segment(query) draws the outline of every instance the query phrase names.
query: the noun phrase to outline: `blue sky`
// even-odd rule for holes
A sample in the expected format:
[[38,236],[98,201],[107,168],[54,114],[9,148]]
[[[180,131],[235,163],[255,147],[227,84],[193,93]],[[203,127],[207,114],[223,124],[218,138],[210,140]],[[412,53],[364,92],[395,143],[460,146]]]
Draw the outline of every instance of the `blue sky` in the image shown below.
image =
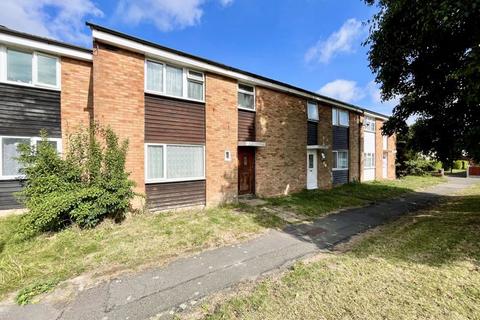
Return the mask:
[[86,0],[3,0],[0,4],[0,23],[8,27],[35,34],[51,37],[85,46],[91,46],[90,31],[83,25],[86,20],[135,36],[223,63],[358,105],[389,115],[396,101],[381,103],[377,86],[373,83],[374,77],[368,66],[367,49],[361,45],[368,32],[367,28],[363,23],[375,13],[375,8],[366,6],[362,0],[144,0],[98,1]]

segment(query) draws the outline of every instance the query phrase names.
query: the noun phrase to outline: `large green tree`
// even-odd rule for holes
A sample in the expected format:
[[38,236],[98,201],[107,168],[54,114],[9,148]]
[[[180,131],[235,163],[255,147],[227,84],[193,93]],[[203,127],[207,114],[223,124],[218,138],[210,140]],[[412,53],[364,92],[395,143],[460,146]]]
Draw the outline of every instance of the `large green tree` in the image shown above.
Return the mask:
[[398,133],[405,129],[406,120],[412,116],[420,120],[416,129],[425,133],[421,146],[424,151],[430,151],[445,163],[450,163],[464,151],[473,158],[480,162],[480,0],[364,0],[369,5],[379,9],[370,21],[370,34],[365,44],[370,46],[368,54],[371,68],[376,75],[376,80],[380,85],[383,99],[388,100],[394,97],[400,97],[399,104],[393,109],[393,114],[384,127],[384,134]]

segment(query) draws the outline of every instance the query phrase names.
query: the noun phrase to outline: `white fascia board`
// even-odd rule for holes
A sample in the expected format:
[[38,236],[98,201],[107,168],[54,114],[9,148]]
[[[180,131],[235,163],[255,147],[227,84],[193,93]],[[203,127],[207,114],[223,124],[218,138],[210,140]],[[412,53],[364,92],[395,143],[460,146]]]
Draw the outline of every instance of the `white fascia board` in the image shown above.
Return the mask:
[[376,119],[388,120],[388,117],[381,116],[377,114],[369,113],[368,111],[364,111],[364,115]]
[[266,145],[266,143],[265,142],[255,141],[239,141],[238,144],[238,146],[256,147],[265,147]]
[[31,49],[40,51],[51,54],[60,56],[64,56],[87,61],[92,61],[92,54],[71,48],[64,47],[39,41],[28,39],[13,35],[0,33],[0,43],[8,45],[18,46]]
[[333,102],[315,95],[310,94],[274,83],[240,73],[203,62],[192,58],[186,57],[164,50],[143,44],[138,42],[105,32],[94,29],[92,31],[92,37],[105,43],[113,45],[132,51],[142,53],[151,58],[158,59],[168,62],[175,63],[209,72],[226,76],[248,84],[252,84],[274,89],[304,97],[308,99],[335,105],[339,107],[361,113],[362,109],[358,109],[339,103]]

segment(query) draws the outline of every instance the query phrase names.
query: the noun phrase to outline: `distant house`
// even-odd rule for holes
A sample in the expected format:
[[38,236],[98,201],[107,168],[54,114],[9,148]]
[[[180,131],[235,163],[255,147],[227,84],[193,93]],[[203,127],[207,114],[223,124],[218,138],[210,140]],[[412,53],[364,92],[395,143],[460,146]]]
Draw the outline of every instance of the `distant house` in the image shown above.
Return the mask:
[[95,121],[111,127],[123,138],[128,138],[130,143],[126,166],[136,184],[136,191],[146,194],[148,207],[152,210],[201,205],[212,205],[233,200],[242,195],[275,196],[307,189],[327,188],[348,182],[395,178],[395,137],[383,137],[380,130],[386,116],[300,88],[152,43],[96,25],[88,24],[92,30],[93,50],[31,35],[0,27],[0,210],[19,207],[12,193],[21,189],[16,147],[21,142],[37,143],[39,129],[45,128],[60,153],[68,131]]

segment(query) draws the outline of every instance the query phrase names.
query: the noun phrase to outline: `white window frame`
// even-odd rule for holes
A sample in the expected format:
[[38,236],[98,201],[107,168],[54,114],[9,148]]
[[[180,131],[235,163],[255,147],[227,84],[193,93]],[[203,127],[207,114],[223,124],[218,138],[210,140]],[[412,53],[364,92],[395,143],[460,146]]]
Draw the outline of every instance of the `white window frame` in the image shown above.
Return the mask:
[[[376,130],[376,125],[375,118],[369,117],[365,117],[364,122],[364,130],[367,132],[375,132]],[[373,129],[370,128],[373,126]],[[368,125],[369,124],[371,125]]]
[[[254,85],[247,83],[242,82],[238,82],[237,87],[237,105],[238,109],[243,110],[254,112],[256,111],[256,88]],[[253,109],[246,108],[239,105],[238,102],[238,93],[241,93],[249,95],[253,95]],[[241,89],[240,90],[240,85],[251,87],[253,90],[253,92],[248,91]]]
[[[375,169],[376,163],[376,158],[375,153],[364,153],[364,169]],[[371,155],[372,159],[372,164],[371,166],[367,166],[366,159],[367,159],[367,155]]]
[[[1,135],[0,138],[0,180],[16,180],[23,179],[26,177],[23,175],[3,175],[3,138],[24,139],[30,139],[30,144],[32,147],[36,146],[37,142],[42,140],[42,138],[40,137],[24,136],[17,136]],[[60,155],[62,152],[62,139],[60,138],[47,138],[47,141],[55,141],[57,144],[57,151]]]
[[[35,87],[54,90],[59,91],[61,90],[61,63],[59,57],[41,52],[19,47],[14,46],[10,46],[0,45],[0,82],[21,86],[31,87]],[[7,75],[7,50],[9,49],[19,51],[32,54],[32,83],[25,83],[8,80]],[[42,56],[56,59],[56,85],[51,85],[38,82],[38,55]]]
[[[337,108],[332,108],[332,125],[337,126],[345,127],[349,127],[349,111]],[[346,113],[347,115],[348,123],[347,125],[341,124],[340,123],[340,113]],[[334,117],[335,111],[336,113],[336,117]]]
[[[144,164],[145,184],[161,183],[174,182],[188,181],[192,181],[205,180],[206,161],[205,156],[205,145],[199,144],[173,144],[151,143],[145,143],[144,150]],[[194,147],[203,147],[203,176],[201,177],[171,178],[167,178],[167,146]],[[147,154],[149,146],[162,146],[163,150],[163,178],[159,178],[151,179],[148,178],[147,174],[148,162],[147,164],[148,159]]]
[[[318,103],[312,101],[308,101],[307,104],[307,115],[308,121],[319,122],[319,110]],[[315,105],[316,107],[317,113],[317,118],[315,119],[310,117],[309,109],[309,105]]]
[[383,149],[384,151],[388,150],[388,138],[390,138],[386,135],[382,135],[382,141]]
[[338,153],[341,152],[345,152],[347,156],[347,167],[345,168],[333,167],[333,162],[332,165],[332,171],[342,171],[349,170],[349,151],[345,149],[346,150],[341,149],[340,150],[336,150],[332,151],[334,159],[335,157],[336,159],[337,166],[339,162],[338,159]]
[[[200,102],[205,102],[205,76],[204,72],[196,69],[187,68],[182,66],[173,64],[150,58],[146,58],[144,64],[144,90],[146,93],[158,95],[191,101]],[[166,67],[168,66],[182,69],[182,96],[170,95],[165,92],[166,88]],[[162,80],[162,91],[147,89],[147,65],[148,61],[162,65],[162,73],[163,71]],[[188,96],[188,79],[202,84],[203,89],[202,100],[190,98]],[[202,81],[197,77],[193,77],[189,75],[189,71],[197,72],[202,74]]]

